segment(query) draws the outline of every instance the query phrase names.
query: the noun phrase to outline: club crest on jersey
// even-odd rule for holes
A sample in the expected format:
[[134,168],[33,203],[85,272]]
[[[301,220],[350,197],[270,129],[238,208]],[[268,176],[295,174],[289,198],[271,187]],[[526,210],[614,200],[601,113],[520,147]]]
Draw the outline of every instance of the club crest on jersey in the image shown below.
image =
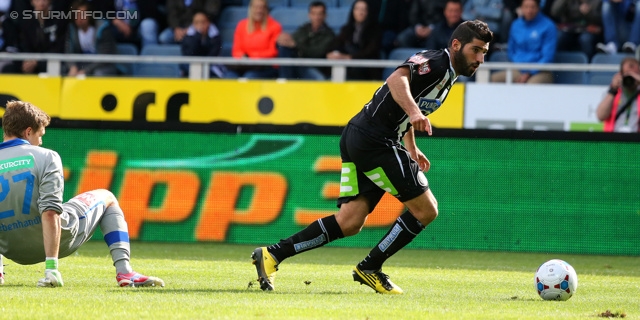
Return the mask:
[[428,60],[424,62],[419,66],[418,71],[419,74],[422,75],[429,73],[431,71],[430,68]]
[[419,108],[425,116],[430,114],[434,112],[441,106],[442,102],[438,99],[430,99],[422,97],[421,97],[417,103]]
[[418,65],[418,72],[421,76],[430,72],[429,59],[421,55],[417,54],[412,56],[407,60],[417,65]]

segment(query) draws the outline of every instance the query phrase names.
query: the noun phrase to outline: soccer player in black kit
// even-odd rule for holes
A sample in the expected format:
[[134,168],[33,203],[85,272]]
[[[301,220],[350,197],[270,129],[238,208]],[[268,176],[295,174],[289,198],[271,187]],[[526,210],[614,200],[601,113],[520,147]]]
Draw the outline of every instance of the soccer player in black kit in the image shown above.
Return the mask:
[[387,191],[406,206],[407,210],[399,216],[388,232],[361,262],[352,271],[354,281],[367,285],[378,293],[401,294],[402,289],[389,280],[388,276],[382,272],[382,264],[390,257],[412,241],[438,215],[437,202],[429,187],[424,172],[429,170],[430,162],[416,145],[414,131],[423,131],[431,135],[432,131],[428,116],[440,107],[458,76],[472,76],[483,61],[493,36],[486,23],[476,20],[464,22],[454,30],[447,49],[421,51],[411,56],[391,74],[383,85],[377,89],[372,98],[359,113],[352,118],[344,129],[340,141],[342,169],[337,213],[317,220],[301,231],[271,246],[256,248],[252,255],[262,290],[274,290],[275,275],[279,265],[285,259],[302,252],[320,247],[332,241],[357,234],[363,226],[368,215]]

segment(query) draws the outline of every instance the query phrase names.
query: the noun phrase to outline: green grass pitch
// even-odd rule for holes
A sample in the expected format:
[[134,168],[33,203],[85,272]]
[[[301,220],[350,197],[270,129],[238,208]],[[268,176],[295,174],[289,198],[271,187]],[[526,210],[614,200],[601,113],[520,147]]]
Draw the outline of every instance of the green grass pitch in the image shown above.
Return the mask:
[[[640,320],[640,257],[450,251],[403,250],[387,261],[383,270],[406,292],[400,296],[381,295],[351,280],[351,269],[369,250],[327,247],[307,252],[283,262],[276,278],[276,292],[262,292],[255,280],[255,269],[249,258],[254,246],[207,243],[193,244],[132,243],[132,265],[136,271],[163,278],[167,285],[163,288],[118,288],[115,279],[115,271],[104,243],[96,241],[85,244],[75,255],[60,260],[60,268],[66,284],[61,288],[38,288],[34,285],[42,275],[45,265],[20,266],[5,258],[6,284],[0,288],[0,314],[3,319],[321,319],[603,319],[602,314]],[[579,278],[579,286],[576,294],[567,302],[543,301],[537,296],[533,284],[533,274],[540,263],[553,258],[564,259],[575,267]]]

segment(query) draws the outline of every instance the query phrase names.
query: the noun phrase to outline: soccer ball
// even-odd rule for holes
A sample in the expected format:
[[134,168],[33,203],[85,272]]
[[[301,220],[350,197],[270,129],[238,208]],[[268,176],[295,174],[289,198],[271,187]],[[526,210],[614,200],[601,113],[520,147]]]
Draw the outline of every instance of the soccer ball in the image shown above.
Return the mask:
[[578,286],[578,277],[573,267],[565,261],[557,259],[553,259],[542,264],[537,270],[534,277],[534,285],[540,297],[545,300],[558,300],[565,301],[572,297]]

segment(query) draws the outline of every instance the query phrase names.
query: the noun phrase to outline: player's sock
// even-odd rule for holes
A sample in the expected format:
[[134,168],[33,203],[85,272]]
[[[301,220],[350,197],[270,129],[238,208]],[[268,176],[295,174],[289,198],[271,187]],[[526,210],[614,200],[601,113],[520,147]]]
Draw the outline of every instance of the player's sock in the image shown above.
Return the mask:
[[111,206],[106,208],[103,218],[101,219],[100,226],[104,236],[104,240],[109,248],[117,273],[123,273],[127,274],[133,271],[130,265],[130,243],[127,224],[124,217],[124,214],[119,206]]
[[344,237],[341,229],[334,215],[332,215],[316,220],[304,229],[286,239],[282,240],[278,243],[268,247],[267,249],[279,263],[285,259],[299,253],[320,247],[330,242]]
[[408,210],[399,217],[385,236],[381,240],[376,247],[373,248],[365,259],[358,264],[359,270],[368,271],[376,271],[381,269],[383,263],[390,257],[412,241],[425,227]]

